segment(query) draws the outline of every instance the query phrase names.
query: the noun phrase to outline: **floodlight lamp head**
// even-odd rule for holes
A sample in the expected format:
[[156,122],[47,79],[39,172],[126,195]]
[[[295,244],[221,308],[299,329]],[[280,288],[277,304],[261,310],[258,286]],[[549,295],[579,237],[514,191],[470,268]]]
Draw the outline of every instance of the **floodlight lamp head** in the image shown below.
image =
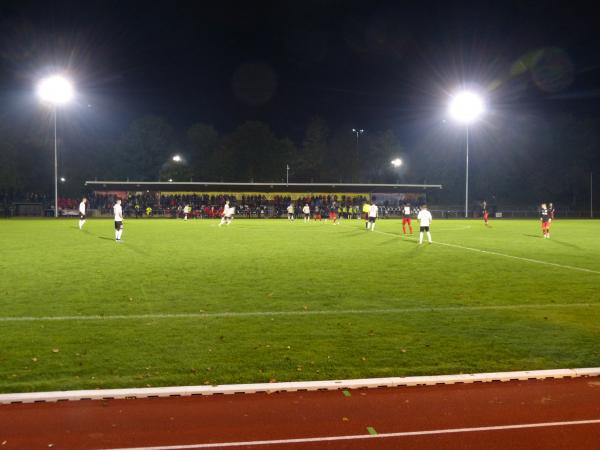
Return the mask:
[[461,91],[452,97],[449,106],[448,111],[451,118],[460,123],[466,124],[470,124],[474,122],[483,114],[485,109],[484,102],[481,96],[473,92],[467,91]]
[[399,167],[403,164],[402,160],[399,158],[395,158],[395,159],[391,161],[391,163],[394,167],[398,168]]
[[43,79],[37,84],[37,94],[40,99],[55,106],[59,106],[67,103],[73,99],[74,95],[74,90],[71,82],[63,76],[58,75],[54,75]]
[[182,157],[180,155],[176,155],[172,157],[172,160],[175,162],[180,162],[182,161]]

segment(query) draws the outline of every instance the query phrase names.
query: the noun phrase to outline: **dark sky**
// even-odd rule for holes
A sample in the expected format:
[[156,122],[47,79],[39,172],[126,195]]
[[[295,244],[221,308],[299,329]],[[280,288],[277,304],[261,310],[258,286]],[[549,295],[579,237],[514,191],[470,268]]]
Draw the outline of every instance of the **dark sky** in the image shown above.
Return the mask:
[[442,114],[449,93],[462,83],[474,85],[487,95],[489,104],[499,110],[566,111],[597,116],[599,103],[600,32],[593,9],[583,3],[538,1],[492,2],[312,1],[179,2],[125,1],[80,2],[5,0],[0,5],[0,92],[2,120],[35,106],[31,96],[36,79],[53,68],[65,68],[77,84],[79,106],[106,130],[123,130],[132,118],[149,113],[162,115],[182,129],[197,121],[212,123],[221,131],[228,131],[244,121],[257,119],[268,122],[278,134],[299,138],[310,115],[321,114],[334,126],[343,124],[370,129],[390,128],[409,135]]

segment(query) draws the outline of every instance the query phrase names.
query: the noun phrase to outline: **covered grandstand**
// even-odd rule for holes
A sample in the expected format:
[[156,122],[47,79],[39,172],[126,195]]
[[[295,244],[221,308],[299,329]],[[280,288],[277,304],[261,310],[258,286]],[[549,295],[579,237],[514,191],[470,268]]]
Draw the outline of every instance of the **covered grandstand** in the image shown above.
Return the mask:
[[296,204],[307,203],[314,209],[340,208],[346,215],[351,215],[363,203],[374,199],[388,215],[396,215],[399,211],[399,207],[405,200],[417,205],[426,202],[427,191],[443,189],[441,185],[416,184],[360,184],[338,183],[251,183],[229,182],[154,182],[132,181],[87,181],[84,185],[89,189],[93,207],[101,214],[108,213],[115,198],[122,198],[125,202],[130,214],[143,215],[145,211],[152,211],[146,215],[175,217],[181,214],[181,210],[187,203],[193,208],[195,217],[215,217],[226,200],[230,200],[237,206],[238,214],[243,217],[279,217],[290,203]]

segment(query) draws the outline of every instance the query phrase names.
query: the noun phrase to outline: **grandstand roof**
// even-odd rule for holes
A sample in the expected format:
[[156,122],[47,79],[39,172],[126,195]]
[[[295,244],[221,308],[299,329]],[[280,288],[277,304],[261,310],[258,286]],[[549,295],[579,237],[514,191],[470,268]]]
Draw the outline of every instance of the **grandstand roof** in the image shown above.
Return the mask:
[[414,192],[432,189],[442,189],[442,185],[426,184],[365,184],[343,183],[252,183],[226,182],[156,182],[134,181],[86,181],[85,186],[97,191],[142,191],[146,190],[168,192],[332,192],[373,193]]

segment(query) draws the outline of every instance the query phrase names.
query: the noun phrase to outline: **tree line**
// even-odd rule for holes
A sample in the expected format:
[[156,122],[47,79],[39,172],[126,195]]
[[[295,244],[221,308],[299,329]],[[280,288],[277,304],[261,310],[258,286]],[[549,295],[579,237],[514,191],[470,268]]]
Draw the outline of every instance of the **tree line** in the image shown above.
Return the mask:
[[[301,138],[278,136],[265,122],[247,121],[228,133],[219,132],[212,124],[196,123],[185,129],[178,129],[160,116],[143,116],[132,121],[120,136],[92,140],[78,139],[76,144],[61,141],[60,171],[69,181],[59,187],[63,195],[81,196],[84,180],[198,181],[279,182],[285,180],[287,165],[291,182],[382,183],[416,183],[443,184],[444,190],[432,194],[432,201],[459,205],[464,199],[465,167],[465,135],[462,129],[441,125],[412,136],[409,144],[404,142],[399,133],[391,129],[367,130],[357,138],[350,124],[332,128],[323,117],[315,116],[308,120]],[[589,174],[600,166],[600,121],[560,114],[545,120],[500,120],[494,128],[475,130],[470,134],[470,190],[472,199],[495,199],[499,203],[522,204],[547,200],[582,208],[589,203]],[[0,146],[0,192],[52,192],[53,159],[51,136],[41,135],[16,136],[11,130],[5,128]],[[394,168],[389,162],[398,156],[405,162],[401,168]],[[182,162],[173,161],[173,155],[181,155]]]

